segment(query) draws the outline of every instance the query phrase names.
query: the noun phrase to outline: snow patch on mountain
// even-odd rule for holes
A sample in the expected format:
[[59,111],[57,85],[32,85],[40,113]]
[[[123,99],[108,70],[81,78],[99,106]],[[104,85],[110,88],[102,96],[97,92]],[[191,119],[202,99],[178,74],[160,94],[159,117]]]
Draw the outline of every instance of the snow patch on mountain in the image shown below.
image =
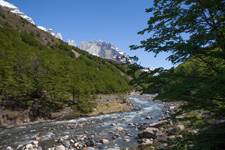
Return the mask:
[[58,33],[55,37],[61,40],[63,40],[61,33]]
[[52,29],[46,29],[45,27],[41,26],[37,26],[38,28],[52,35],[53,36],[55,36],[55,34]]
[[29,22],[35,25],[34,20],[33,22],[32,18],[29,17],[19,10],[18,7],[17,7],[10,3],[3,0],[0,0],[0,5],[5,8],[9,10],[11,12],[25,19]]
[[[13,13],[25,19],[29,22],[35,25],[35,24],[32,18],[29,17],[19,10],[18,7],[17,7],[10,3],[3,0],[0,0],[0,5],[8,10]],[[37,26],[38,28],[52,35],[53,36],[57,35],[53,32],[53,30],[51,29],[46,29],[45,27],[41,26]]]

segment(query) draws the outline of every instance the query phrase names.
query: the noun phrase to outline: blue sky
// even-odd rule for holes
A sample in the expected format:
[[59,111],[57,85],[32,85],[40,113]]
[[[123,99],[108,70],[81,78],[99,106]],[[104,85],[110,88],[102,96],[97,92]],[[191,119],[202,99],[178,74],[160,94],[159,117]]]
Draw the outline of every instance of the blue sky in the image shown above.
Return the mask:
[[46,28],[52,28],[55,33],[61,33],[64,41],[70,40],[74,40],[78,46],[82,41],[86,41],[101,40],[112,43],[122,51],[124,51],[127,55],[131,56],[135,55],[139,57],[139,61],[143,66],[148,67],[160,67],[169,68],[173,65],[168,61],[165,60],[168,54],[160,54],[154,59],[154,54],[145,52],[142,50],[130,51],[129,46],[139,44],[141,40],[147,39],[146,38],[151,35],[138,35],[137,32],[147,27],[147,22],[151,15],[145,12],[146,8],[152,7],[153,3],[153,0],[6,0],[16,6],[27,15],[33,19],[37,26],[42,26]]

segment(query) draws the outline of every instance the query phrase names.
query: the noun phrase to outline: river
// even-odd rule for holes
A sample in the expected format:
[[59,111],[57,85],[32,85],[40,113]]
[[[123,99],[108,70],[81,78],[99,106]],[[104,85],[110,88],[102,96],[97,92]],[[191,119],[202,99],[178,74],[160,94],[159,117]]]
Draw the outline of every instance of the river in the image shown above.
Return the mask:
[[[39,145],[44,148],[51,147],[57,144],[55,140],[59,139],[64,136],[68,136],[72,139],[81,137],[85,135],[93,137],[97,143],[95,147],[97,149],[102,150],[106,149],[110,147],[138,147],[138,142],[137,144],[138,139],[137,134],[141,131],[131,124],[148,124],[158,122],[160,118],[166,117],[165,111],[168,109],[167,105],[159,102],[145,101],[141,100],[148,97],[148,95],[139,96],[129,97],[129,101],[134,105],[139,107],[142,109],[128,112],[116,113],[76,119],[64,121],[53,122],[30,125],[8,129],[0,130],[0,146],[7,145],[11,146],[15,148],[21,144],[26,144],[32,142],[35,138],[39,137]],[[98,141],[104,138],[109,139],[110,143],[108,144],[102,144]],[[128,142],[123,139],[124,135],[130,137],[130,141]],[[121,132],[117,131],[118,127],[122,127],[123,131]],[[151,116],[151,119],[146,119],[147,116]],[[115,138],[115,134],[120,135]]]

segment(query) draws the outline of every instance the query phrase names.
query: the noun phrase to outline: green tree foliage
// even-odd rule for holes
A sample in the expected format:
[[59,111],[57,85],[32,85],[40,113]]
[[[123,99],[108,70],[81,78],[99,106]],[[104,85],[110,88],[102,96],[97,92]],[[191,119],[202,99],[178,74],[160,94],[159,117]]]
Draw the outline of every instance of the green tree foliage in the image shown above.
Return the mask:
[[[168,58],[171,62],[176,63],[182,62],[193,56],[197,56],[202,55],[212,56],[224,59],[225,57],[225,44],[224,37],[225,31],[224,27],[225,17],[224,5],[225,5],[223,0],[200,0],[202,1],[194,0],[175,0],[177,1],[169,0],[154,0],[154,7],[153,7],[145,11],[149,13],[153,13],[153,15],[148,22],[149,27],[138,33],[141,34],[153,32],[152,36],[146,40],[142,41],[140,46],[136,46],[132,45],[131,49],[145,48],[145,51],[154,52],[156,55],[161,52],[170,52],[172,53]],[[211,51],[218,47],[222,49],[222,51]],[[190,38],[185,38],[185,35],[190,36]]]
[[[72,102],[81,112],[86,113],[91,112],[94,106],[94,103],[92,99],[92,95],[100,93],[118,93],[130,91],[132,89],[128,84],[129,80],[126,75],[122,75],[121,70],[116,68],[123,68],[122,65],[114,65],[109,61],[91,55],[77,48],[68,46],[66,43],[62,42],[51,45],[51,48],[43,44],[34,37],[32,33],[24,32],[19,32],[8,27],[0,27],[0,95],[1,105],[9,108],[18,109],[30,107],[35,107],[32,109],[43,112],[47,112],[56,111]],[[73,50],[81,54],[78,58],[75,58],[75,54],[71,51]]]
[[[148,22],[148,27],[138,34],[150,33],[151,36],[146,40],[141,41],[141,45],[132,45],[131,49],[135,50],[143,47],[148,52],[152,52],[156,54],[163,52],[167,52],[171,55],[167,59],[171,61],[173,64],[182,63],[176,68],[172,68],[168,70],[161,68],[155,69],[154,71],[144,72],[132,81],[133,84],[139,84],[143,85],[143,92],[157,92],[158,96],[155,98],[165,101],[172,101],[183,100],[187,102],[182,105],[182,111],[187,112],[195,110],[203,110],[211,117],[219,119],[224,119],[225,105],[225,85],[225,29],[225,0],[200,0],[154,0],[154,7],[147,9],[146,12],[154,14],[153,15]],[[190,137],[183,138],[182,143],[178,149],[188,149],[188,144],[194,144],[194,149],[219,149],[224,148],[224,142],[225,138],[219,134],[210,137],[218,138],[218,142],[214,139],[210,139],[202,138],[206,132],[204,129],[196,138]],[[142,67],[134,64],[132,67],[137,70]],[[204,143],[206,143],[210,141],[207,148]],[[225,130],[222,126],[221,130]],[[135,72],[131,70],[130,72]]]

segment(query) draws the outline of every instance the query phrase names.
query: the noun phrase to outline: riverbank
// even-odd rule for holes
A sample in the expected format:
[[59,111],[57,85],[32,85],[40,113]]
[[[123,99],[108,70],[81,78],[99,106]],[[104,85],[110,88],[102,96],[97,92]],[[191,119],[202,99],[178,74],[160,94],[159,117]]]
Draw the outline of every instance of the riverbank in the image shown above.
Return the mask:
[[131,111],[118,113],[113,113],[105,115],[101,115],[90,117],[84,117],[77,119],[61,121],[39,124],[31,125],[24,127],[19,127],[10,129],[2,130],[0,134],[1,139],[3,139],[0,143],[4,149],[10,146],[15,149],[19,146],[28,147],[32,140],[33,141],[38,141],[40,147],[47,150],[50,148],[56,149],[57,146],[62,145],[66,149],[94,149],[103,150],[117,147],[124,148],[128,147],[137,148],[138,144],[138,134],[143,127],[142,124],[150,124],[158,121],[168,116],[164,112],[168,111],[168,107],[162,103],[143,101],[139,99],[143,96],[136,96],[128,98],[131,104],[140,106],[143,109]]
[[[1,108],[0,111],[1,112],[0,117],[0,129],[13,128],[13,127],[29,125],[41,123],[58,121],[74,119],[81,117],[95,116],[98,115],[103,114],[107,114],[119,112],[129,111],[133,110],[133,108],[126,99],[127,99],[127,95],[123,94],[99,94],[95,100],[96,106],[93,112],[88,114],[81,113],[77,112],[79,111],[73,110],[73,107],[64,107],[61,111],[53,113],[49,113],[48,115],[44,116],[38,116],[35,118],[31,118],[29,114],[33,111],[30,109],[22,110],[18,111],[5,109]],[[134,95],[138,95],[138,93],[133,92],[133,93],[128,96]]]
[[[181,102],[166,104],[165,103],[152,101],[152,95],[143,95],[141,96],[136,96],[129,98],[130,104],[138,105],[143,109],[119,113],[113,113],[105,115],[101,115],[90,117],[82,117],[82,118],[65,121],[60,121],[49,123],[37,124],[24,127],[13,128],[0,132],[0,149],[7,150],[17,149],[20,150],[26,149],[35,150],[125,150],[132,150],[136,149],[141,150],[172,149],[178,139],[180,141],[185,141],[189,135],[198,135],[200,130],[199,128],[193,128],[193,125],[201,124],[202,118],[199,118],[199,112],[193,112],[189,114],[184,114],[174,117],[169,117],[177,111]],[[206,120],[210,125],[210,129],[216,129],[220,130],[225,128],[225,123],[214,120]],[[102,99],[98,102],[111,102],[114,98],[110,99],[112,100]],[[192,143],[189,145],[190,149],[193,145]],[[118,100],[119,103],[123,100]]]

